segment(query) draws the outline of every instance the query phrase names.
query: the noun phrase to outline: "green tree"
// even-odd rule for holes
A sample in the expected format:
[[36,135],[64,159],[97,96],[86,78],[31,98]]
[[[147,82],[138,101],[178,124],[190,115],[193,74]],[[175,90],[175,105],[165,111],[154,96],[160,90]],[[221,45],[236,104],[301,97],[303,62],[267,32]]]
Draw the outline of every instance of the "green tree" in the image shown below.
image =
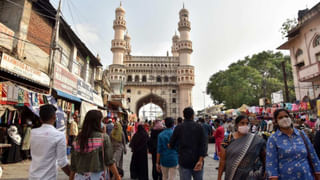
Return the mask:
[[297,24],[298,23],[296,18],[292,18],[294,19],[286,19],[286,20],[282,25],[280,29],[281,35],[282,33],[282,35],[283,40],[287,35],[289,31],[293,29]]
[[257,105],[260,98],[265,96],[269,98],[274,91],[284,90],[283,75],[281,67],[281,62],[286,61],[286,71],[288,84],[290,88],[290,99],[294,98],[292,71],[290,63],[290,58],[279,52],[275,53],[271,51],[264,51],[249,57],[245,57],[244,59],[230,65],[227,70],[217,72],[211,76],[207,85],[207,94],[209,94],[215,103],[225,103],[227,108],[239,108],[242,104],[253,105]]

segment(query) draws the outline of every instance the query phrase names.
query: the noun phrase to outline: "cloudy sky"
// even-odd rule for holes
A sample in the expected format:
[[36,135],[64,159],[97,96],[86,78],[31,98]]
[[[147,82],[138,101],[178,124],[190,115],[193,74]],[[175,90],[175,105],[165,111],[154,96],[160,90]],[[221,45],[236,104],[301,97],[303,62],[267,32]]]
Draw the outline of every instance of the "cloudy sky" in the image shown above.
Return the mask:
[[[122,3],[126,11],[127,28],[131,37],[132,51],[132,55],[144,55],[165,56],[167,50],[170,50],[171,44],[171,39],[177,29],[177,25],[179,18],[178,13],[182,6],[183,2],[190,13],[191,27],[192,25],[191,38],[193,45],[192,63],[195,67],[196,75],[196,84],[193,90],[193,104],[195,109],[198,110],[204,107],[204,93],[209,77],[217,71],[226,69],[229,64],[250,55],[266,50],[275,50],[284,41],[279,30],[283,22],[288,18],[292,18],[297,17],[298,10],[312,7],[320,1],[314,0],[123,0]],[[63,15],[67,21],[75,31],[87,45],[94,54],[98,53],[101,57],[105,68],[112,63],[111,42],[114,34],[112,26],[115,15],[114,11],[120,4],[120,0],[63,0]],[[206,94],[205,99],[206,106],[212,104],[212,100]],[[59,0],[50,0],[55,6]]]

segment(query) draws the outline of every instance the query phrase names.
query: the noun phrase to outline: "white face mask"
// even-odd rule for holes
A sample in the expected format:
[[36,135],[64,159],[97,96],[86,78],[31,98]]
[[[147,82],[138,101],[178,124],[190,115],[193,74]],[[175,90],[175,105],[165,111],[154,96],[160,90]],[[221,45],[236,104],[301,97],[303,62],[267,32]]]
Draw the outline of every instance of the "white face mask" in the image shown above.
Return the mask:
[[239,126],[238,128],[238,132],[240,132],[242,134],[247,134],[249,131],[249,126],[245,125],[246,126]]
[[291,118],[283,117],[282,119],[278,120],[278,123],[281,128],[286,128],[290,127],[292,123]]

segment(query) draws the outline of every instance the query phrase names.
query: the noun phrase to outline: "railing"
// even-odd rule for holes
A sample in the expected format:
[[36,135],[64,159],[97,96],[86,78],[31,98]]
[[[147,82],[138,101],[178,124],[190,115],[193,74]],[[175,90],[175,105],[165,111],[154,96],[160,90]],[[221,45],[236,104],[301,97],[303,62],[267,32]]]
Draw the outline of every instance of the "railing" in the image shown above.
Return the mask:
[[299,75],[299,79],[301,82],[305,82],[310,81],[314,78],[320,76],[320,62],[319,62],[312,64],[308,66],[306,66],[300,69],[298,73]]

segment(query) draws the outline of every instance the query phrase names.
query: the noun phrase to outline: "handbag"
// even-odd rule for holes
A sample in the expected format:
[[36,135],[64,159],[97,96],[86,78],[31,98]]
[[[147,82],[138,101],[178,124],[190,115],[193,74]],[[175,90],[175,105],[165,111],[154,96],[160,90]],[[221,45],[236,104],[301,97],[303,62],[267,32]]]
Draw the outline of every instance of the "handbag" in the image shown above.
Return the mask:
[[307,151],[307,157],[309,165],[312,171],[312,175],[313,174],[316,172],[315,169],[314,164],[312,162],[310,151],[310,149],[309,149],[305,135],[300,131],[299,130],[300,135],[302,138]]

